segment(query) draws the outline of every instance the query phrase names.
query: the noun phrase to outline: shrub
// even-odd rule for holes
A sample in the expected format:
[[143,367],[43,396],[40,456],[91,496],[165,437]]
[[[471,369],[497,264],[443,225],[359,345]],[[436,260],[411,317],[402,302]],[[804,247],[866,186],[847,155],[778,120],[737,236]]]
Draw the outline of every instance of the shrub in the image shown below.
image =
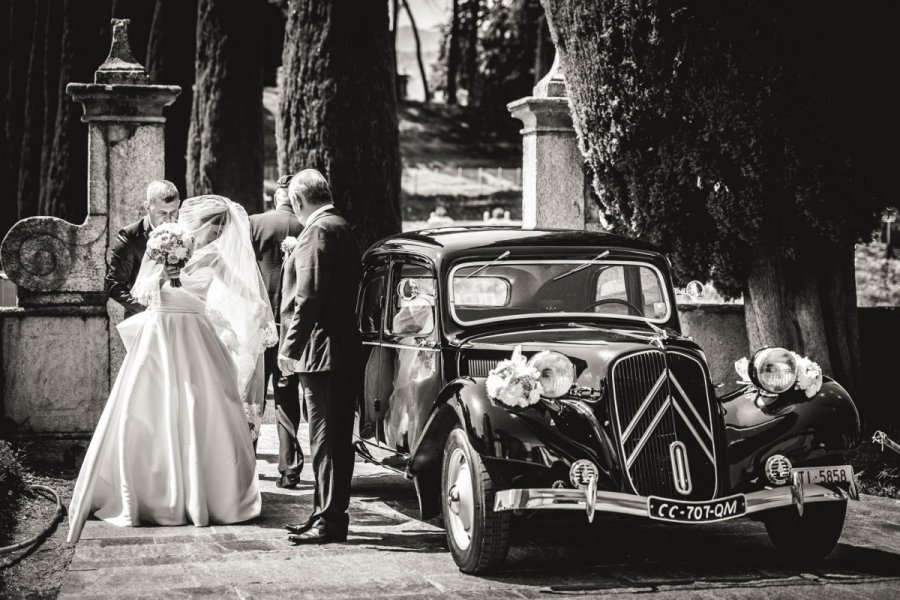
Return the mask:
[[6,545],[9,541],[16,523],[17,511],[27,487],[25,480],[25,471],[21,463],[21,454],[7,442],[0,440],[0,545]]

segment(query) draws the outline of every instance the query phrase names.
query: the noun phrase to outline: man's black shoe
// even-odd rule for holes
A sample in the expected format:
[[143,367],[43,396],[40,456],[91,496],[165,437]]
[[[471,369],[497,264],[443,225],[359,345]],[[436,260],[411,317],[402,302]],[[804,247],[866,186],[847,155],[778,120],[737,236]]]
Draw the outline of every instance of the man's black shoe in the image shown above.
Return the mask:
[[345,542],[347,538],[346,534],[341,535],[331,534],[321,529],[314,528],[298,535],[290,535],[288,539],[295,545],[310,544],[319,544],[338,543]]
[[299,535],[307,532],[314,527],[314,521],[309,521],[305,523],[292,525],[293,524],[287,524],[283,527],[291,533]]
[[293,475],[283,474],[275,483],[276,487],[284,489],[295,489],[300,482],[300,478],[299,475]]

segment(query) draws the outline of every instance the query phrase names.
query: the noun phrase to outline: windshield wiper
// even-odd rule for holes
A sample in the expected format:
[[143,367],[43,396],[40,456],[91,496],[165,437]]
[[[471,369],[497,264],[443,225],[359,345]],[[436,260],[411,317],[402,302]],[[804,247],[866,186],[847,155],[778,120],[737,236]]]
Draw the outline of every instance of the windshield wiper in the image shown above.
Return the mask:
[[610,253],[608,249],[595,257],[589,260],[582,263],[570,270],[562,274],[558,275],[551,280],[554,282],[580,271],[590,266],[606,256]]
[[506,251],[490,262],[483,265],[474,271],[463,278],[465,280],[471,277],[489,267],[505,259],[510,255],[510,251]]

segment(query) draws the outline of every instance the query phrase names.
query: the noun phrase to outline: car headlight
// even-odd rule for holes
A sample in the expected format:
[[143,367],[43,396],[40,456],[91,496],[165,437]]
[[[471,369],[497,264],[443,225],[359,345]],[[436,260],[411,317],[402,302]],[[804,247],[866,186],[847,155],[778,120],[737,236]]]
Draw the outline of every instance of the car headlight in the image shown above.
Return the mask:
[[796,381],[797,375],[797,367],[795,358],[790,352],[782,348],[774,347],[758,350],[750,362],[749,375],[752,382],[759,388],[773,394],[780,394],[792,388]]
[[549,398],[557,398],[567,393],[573,385],[575,378],[575,368],[571,361],[560,353],[551,351],[542,351],[532,357],[529,361],[529,365],[541,372],[540,381],[543,388],[543,396]]

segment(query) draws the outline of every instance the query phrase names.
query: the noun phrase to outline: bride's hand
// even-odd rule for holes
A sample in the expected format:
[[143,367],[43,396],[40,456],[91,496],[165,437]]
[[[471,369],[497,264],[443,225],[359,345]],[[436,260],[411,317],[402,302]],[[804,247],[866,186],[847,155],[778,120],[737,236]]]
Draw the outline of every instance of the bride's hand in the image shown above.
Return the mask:
[[160,275],[160,286],[162,286],[165,282],[175,278],[179,277],[181,269],[180,267],[171,265],[167,265],[163,270]]

